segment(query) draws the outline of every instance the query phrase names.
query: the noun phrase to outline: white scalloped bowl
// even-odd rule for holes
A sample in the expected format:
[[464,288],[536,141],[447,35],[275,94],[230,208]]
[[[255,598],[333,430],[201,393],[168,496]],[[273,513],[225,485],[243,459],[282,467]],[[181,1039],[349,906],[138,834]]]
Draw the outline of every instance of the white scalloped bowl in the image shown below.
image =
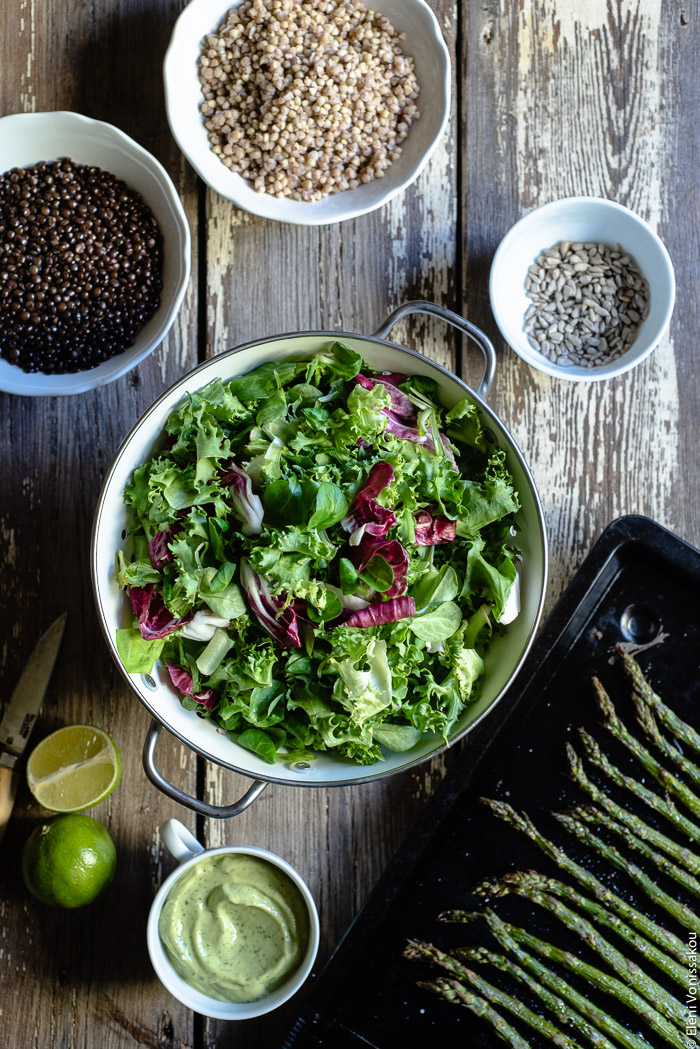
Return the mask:
[[191,239],[185,212],[171,179],[156,158],[115,126],[72,112],[59,111],[10,115],[0,119],[0,154],[2,170],[70,157],[76,163],[97,166],[116,175],[141,195],[157,219],[164,240],[163,286],[159,307],[139,332],[132,346],[92,369],[62,374],[29,373],[0,358],[0,391],[29,396],[78,394],[104,385],[120,377],[142,361],[159,346],[175,320],[187,288],[190,272]]
[[203,100],[198,73],[198,61],[204,37],[217,29],[230,9],[239,6],[244,0],[191,0],[176,22],[164,63],[164,77],[167,115],[172,133],[183,153],[197,173],[212,189],[244,210],[263,217],[300,225],[324,225],[357,217],[381,207],[415,181],[437,146],[449,119],[451,92],[451,63],[438,22],[428,4],[421,0],[367,0],[365,5],[384,14],[398,31],[405,33],[404,52],[415,59],[415,71],[421,88],[418,103],[421,116],[412,127],[402,147],[402,156],[389,167],[384,177],[314,202],[306,203],[256,192],[247,181],[227,168],[211,150],[199,107]]
[[[650,225],[629,209],[613,201],[595,197],[572,197],[551,202],[530,212],[511,228],[500,243],[493,260],[490,275],[490,297],[492,312],[503,337],[516,354],[533,367],[554,377],[576,382],[600,381],[621,375],[641,363],[660,342],[669,325],[675,302],[675,280],[672,262],[664,245]],[[591,368],[553,363],[531,346],[524,331],[524,317],[531,300],[526,296],[525,285],[528,268],[542,251],[566,240],[573,241],[618,244],[632,256],[649,286],[649,313],[639,326],[636,337],[629,349],[616,360]]]

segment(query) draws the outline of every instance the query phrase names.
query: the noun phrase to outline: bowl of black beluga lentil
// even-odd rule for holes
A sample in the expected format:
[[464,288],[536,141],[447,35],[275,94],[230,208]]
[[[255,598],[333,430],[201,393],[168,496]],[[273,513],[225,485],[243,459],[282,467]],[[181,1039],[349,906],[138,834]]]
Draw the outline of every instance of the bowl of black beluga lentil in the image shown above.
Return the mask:
[[160,345],[175,320],[189,281],[191,248],[189,226],[175,187],[159,161],[116,127],[73,112],[14,114],[0,119],[0,366],[0,390],[21,395],[66,395],[84,392],[121,377]]
[[660,343],[669,325],[675,302],[675,276],[669,253],[649,223],[617,202],[595,197],[575,197],[555,201],[534,210],[514,225],[502,240],[494,256],[490,277],[491,308],[503,338],[520,357],[537,369],[552,376],[573,381],[597,381],[618,376],[640,364]]

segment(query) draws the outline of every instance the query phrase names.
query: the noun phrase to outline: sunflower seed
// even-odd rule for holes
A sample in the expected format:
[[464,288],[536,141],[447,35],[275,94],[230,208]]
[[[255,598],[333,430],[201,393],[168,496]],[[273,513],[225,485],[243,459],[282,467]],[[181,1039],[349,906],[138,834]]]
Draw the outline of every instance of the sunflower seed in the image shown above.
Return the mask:
[[639,323],[648,315],[649,286],[631,257],[623,252],[618,245],[608,246],[600,243],[563,241],[542,251],[528,268],[524,288],[531,302],[525,314],[524,330],[530,345],[549,359],[566,368],[576,364],[594,367],[616,359],[628,350],[634,341]]

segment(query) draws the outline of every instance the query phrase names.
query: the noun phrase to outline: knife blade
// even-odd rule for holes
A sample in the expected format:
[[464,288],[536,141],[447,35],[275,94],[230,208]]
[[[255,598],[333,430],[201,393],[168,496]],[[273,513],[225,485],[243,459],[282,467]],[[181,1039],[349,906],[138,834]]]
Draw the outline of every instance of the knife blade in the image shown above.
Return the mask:
[[0,726],[0,842],[4,834],[15,800],[20,774],[16,764],[23,753],[40,710],[53,669],[64,631],[66,616],[65,612],[48,629],[38,641],[20,677],[6,706]]

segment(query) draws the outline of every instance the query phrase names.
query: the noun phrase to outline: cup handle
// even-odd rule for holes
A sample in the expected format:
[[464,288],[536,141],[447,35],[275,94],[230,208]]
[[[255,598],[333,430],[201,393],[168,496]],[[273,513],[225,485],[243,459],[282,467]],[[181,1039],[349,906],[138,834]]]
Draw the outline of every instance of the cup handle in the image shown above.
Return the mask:
[[391,313],[387,319],[374,332],[375,337],[386,339],[393,326],[405,317],[415,313],[421,313],[434,316],[467,335],[480,348],[484,361],[484,368],[480,382],[476,390],[477,395],[486,400],[493,382],[496,366],[496,355],[494,347],[489,338],[478,328],[470,322],[444,307],[430,302],[417,300],[404,303]]
[[159,834],[162,842],[175,859],[180,863],[205,851],[203,846],[198,840],[179,820],[172,818],[159,825]]
[[174,786],[160,773],[155,764],[155,748],[162,726],[153,718],[146,736],[142,756],[144,771],[153,785],[173,800],[201,815],[213,818],[228,818],[238,815],[254,802],[267,785],[266,781],[254,780],[250,788],[240,799],[232,804],[219,806],[210,804],[194,797]]

